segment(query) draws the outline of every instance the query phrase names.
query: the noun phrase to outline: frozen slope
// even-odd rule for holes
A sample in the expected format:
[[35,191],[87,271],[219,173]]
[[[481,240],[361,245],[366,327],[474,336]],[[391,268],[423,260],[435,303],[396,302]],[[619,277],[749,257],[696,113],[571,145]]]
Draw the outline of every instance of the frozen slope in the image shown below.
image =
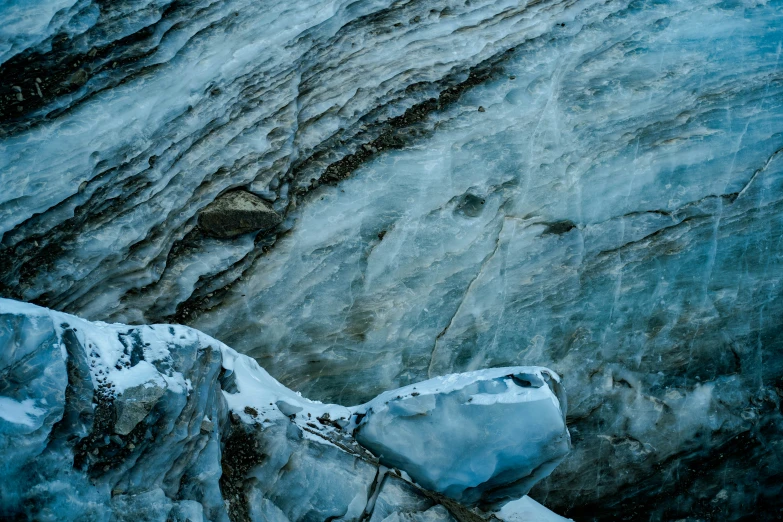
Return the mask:
[[[428,520],[475,522],[488,519],[490,513],[471,509],[475,504],[497,508],[522,496],[569,451],[569,438],[564,422],[565,399],[556,375],[543,368],[507,368],[456,375],[419,384],[421,396],[436,404],[418,415],[431,419],[392,434],[405,445],[393,469],[380,465],[372,449],[388,466],[382,451],[388,440],[372,428],[381,416],[389,417],[413,393],[405,389],[385,393],[369,403],[351,408],[310,401],[280,384],[250,358],[193,329],[175,325],[132,326],[87,322],[77,317],[0,298],[0,470],[6,479],[0,485],[0,517],[36,520],[284,521],[374,520],[376,503],[383,521],[392,515]],[[464,473],[475,465],[476,454],[455,451],[445,462],[441,455],[421,455],[421,445],[458,447],[467,441],[481,448],[481,459],[503,465],[490,474]],[[452,415],[457,395],[473,401],[459,417]],[[420,472],[424,467],[441,481],[433,485]],[[505,487],[517,493],[500,498],[492,492]],[[496,419],[500,404],[506,419]],[[527,477],[523,486],[515,484],[517,477]],[[529,429],[516,429],[526,421]]]
[[[91,319],[134,323],[177,322],[197,327],[258,360],[276,379],[312,398],[349,404],[367,401],[380,392],[441,375],[487,367],[544,364],[562,375],[569,388],[573,452],[532,494],[568,516],[613,520],[618,512],[652,519],[778,517],[783,490],[781,395],[783,388],[781,185],[783,177],[781,0],[539,1],[318,2],[115,0],[4,2],[0,11],[0,294],[61,309]],[[253,190],[285,219],[273,232],[227,239],[210,238],[198,228],[198,213],[228,189]]]

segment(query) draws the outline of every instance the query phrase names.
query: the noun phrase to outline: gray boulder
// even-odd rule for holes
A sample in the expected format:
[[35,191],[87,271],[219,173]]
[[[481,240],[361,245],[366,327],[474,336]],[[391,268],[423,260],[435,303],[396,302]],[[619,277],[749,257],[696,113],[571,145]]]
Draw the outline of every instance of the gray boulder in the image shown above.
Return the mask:
[[117,410],[117,419],[114,428],[115,432],[122,435],[128,435],[139,422],[143,420],[166,391],[167,385],[163,379],[158,378],[127,389],[119,396],[115,402],[115,406]]
[[270,230],[282,222],[282,218],[260,198],[246,191],[232,191],[221,196],[204,208],[199,215],[198,222],[201,229],[208,235],[219,238],[232,238],[249,232]]

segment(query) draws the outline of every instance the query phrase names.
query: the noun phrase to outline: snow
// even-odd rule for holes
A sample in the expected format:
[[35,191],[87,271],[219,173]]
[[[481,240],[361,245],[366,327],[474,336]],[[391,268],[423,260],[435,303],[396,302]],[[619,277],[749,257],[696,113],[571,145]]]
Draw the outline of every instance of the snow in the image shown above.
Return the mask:
[[[247,423],[260,422],[292,416],[297,424],[306,425],[309,419],[313,421],[326,415],[332,420],[345,419],[347,424],[352,412],[347,408],[337,405],[308,400],[297,393],[284,386],[272,377],[253,359],[239,353],[221,343],[220,346],[223,357],[223,367],[229,375],[233,374],[238,392],[234,393],[223,390],[223,394],[230,408]],[[256,411],[257,415],[248,414],[245,408],[251,408]],[[313,437],[319,442],[326,443],[321,437]]]
[[44,414],[46,410],[35,406],[35,400],[31,399],[26,399],[21,401],[17,401],[11,398],[0,396],[0,417],[5,421],[26,426],[32,428],[36,428],[40,426],[39,417]]
[[[72,331],[91,359],[91,376],[95,387],[109,385],[113,394],[120,395],[126,389],[146,383],[156,383],[178,393],[191,390],[191,384],[180,372],[172,371],[160,372],[155,364],[170,362],[171,356],[169,347],[175,341],[184,343],[195,341],[205,335],[186,327],[175,325],[158,325],[137,327],[99,322],[89,322],[72,315],[6,299],[0,299],[0,314],[23,314],[35,320],[51,319],[61,340],[65,330]],[[130,365],[131,353],[134,349],[138,350],[142,359]],[[62,357],[67,359],[67,354],[60,341]]]
[[515,501],[509,502],[493,515],[505,522],[566,522],[570,520],[556,514],[540,504],[528,496],[525,496],[520,499]]
[[471,395],[467,404],[480,405],[489,405],[497,403],[510,404],[535,400],[550,400],[557,408],[561,407],[558,397],[546,387],[522,387],[514,385],[510,375],[524,375],[528,379],[537,379],[537,383],[542,384],[546,380],[551,380],[559,384],[561,379],[557,374],[546,368],[538,367],[521,367],[487,369],[443,376],[385,392],[365,405],[357,406],[352,409],[356,412],[363,411],[368,406],[377,405],[382,402],[386,402],[393,398],[418,396],[423,398],[416,402],[421,403],[426,396],[460,390],[475,383],[500,379],[507,385],[504,392],[482,393]]

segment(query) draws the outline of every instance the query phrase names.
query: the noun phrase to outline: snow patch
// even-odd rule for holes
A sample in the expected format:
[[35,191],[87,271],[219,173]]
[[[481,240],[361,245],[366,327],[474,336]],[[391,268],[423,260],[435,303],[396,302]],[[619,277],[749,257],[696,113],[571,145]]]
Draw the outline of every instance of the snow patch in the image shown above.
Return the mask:
[[0,418],[8,422],[26,426],[32,428],[38,428],[41,424],[41,417],[46,410],[36,407],[34,399],[25,399],[21,401],[17,401],[9,397],[0,396]]
[[493,515],[505,522],[564,522],[573,521],[556,514],[545,507],[528,496],[525,496],[520,499],[508,503]]

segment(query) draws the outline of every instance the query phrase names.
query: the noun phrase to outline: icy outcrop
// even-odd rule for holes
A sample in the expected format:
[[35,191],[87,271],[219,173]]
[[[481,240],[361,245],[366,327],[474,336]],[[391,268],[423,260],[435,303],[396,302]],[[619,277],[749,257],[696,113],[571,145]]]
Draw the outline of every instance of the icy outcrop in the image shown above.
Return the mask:
[[354,432],[357,441],[377,455],[383,464],[405,470],[418,484],[468,505],[478,504],[488,510],[525,495],[536,482],[549,475],[570,449],[570,440],[565,424],[565,406],[558,398],[564,395],[557,375],[546,369],[526,367],[487,370],[437,378],[386,393],[353,410],[359,420]]
[[[542,368],[508,368],[452,376],[420,384],[421,395],[404,388],[352,408],[310,401],[280,384],[250,358],[191,328],[170,325],[134,326],[87,322],[77,317],[0,298],[0,472],[9,480],[0,481],[0,516],[47,520],[303,521],[344,520],[447,522],[486,519],[490,513],[471,509],[487,491],[510,486],[537,461],[545,468],[567,451],[568,434],[563,422],[562,395],[557,376]],[[386,440],[376,426],[393,414],[406,430],[388,432],[410,448],[396,447],[396,460],[383,453]],[[420,397],[435,401],[429,409],[418,414],[429,423],[405,424],[412,399]],[[464,472],[478,463],[474,457],[502,463],[500,473]],[[501,405],[507,422],[492,421]],[[473,402],[463,412],[455,401],[463,399]],[[560,401],[543,381],[548,378],[561,397]],[[443,448],[449,446],[456,451],[444,461]],[[468,441],[481,450],[466,454]],[[434,449],[430,458],[421,454],[424,446]],[[380,465],[376,457],[370,450],[395,469]]]

